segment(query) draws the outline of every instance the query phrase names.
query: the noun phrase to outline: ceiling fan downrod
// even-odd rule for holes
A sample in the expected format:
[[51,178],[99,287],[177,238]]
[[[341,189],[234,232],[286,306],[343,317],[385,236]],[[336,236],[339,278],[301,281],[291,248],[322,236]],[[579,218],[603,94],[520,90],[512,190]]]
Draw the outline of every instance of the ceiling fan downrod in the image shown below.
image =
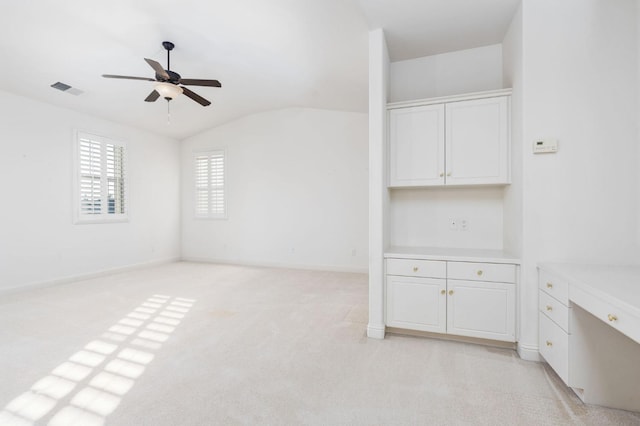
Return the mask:
[[167,70],[170,70],[170,53],[173,49],[175,46],[172,42],[168,41],[163,41],[162,43],[163,47],[167,50]]

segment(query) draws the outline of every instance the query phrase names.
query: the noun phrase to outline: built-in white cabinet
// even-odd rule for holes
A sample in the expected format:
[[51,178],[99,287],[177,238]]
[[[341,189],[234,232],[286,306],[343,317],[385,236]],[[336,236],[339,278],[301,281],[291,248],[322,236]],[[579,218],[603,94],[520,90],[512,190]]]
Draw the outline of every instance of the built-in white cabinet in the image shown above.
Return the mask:
[[441,104],[393,109],[389,110],[389,136],[390,186],[416,186],[445,185],[444,173],[445,167],[445,105]]
[[640,288],[637,284],[640,280],[640,266],[554,263],[544,263],[539,265],[539,353],[567,386],[571,387],[583,402],[632,411],[640,411]]
[[569,376],[569,322],[570,312],[568,290],[569,285],[567,281],[547,271],[539,270],[539,352],[566,384],[571,383]]
[[446,279],[421,278],[387,275],[387,326],[439,333],[445,333],[447,328],[447,316]]
[[402,187],[456,185],[483,185],[506,184],[510,183],[510,96],[503,91],[498,95],[471,95],[466,97],[444,98],[406,103],[388,104],[389,187]]
[[441,333],[446,332],[446,262],[442,261],[419,260],[413,259],[390,259],[386,261],[387,279],[386,305],[387,315],[387,325],[394,327]]
[[391,327],[511,342],[515,342],[516,265],[475,262],[462,262],[391,258],[386,259],[386,325]]

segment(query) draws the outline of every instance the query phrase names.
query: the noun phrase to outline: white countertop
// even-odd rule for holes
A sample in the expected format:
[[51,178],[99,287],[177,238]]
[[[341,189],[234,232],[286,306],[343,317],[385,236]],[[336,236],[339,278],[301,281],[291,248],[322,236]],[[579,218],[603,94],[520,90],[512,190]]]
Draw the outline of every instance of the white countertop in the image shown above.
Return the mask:
[[570,286],[575,286],[590,294],[640,317],[640,266],[624,266],[581,264],[550,263],[544,262],[537,265],[541,268],[554,273],[569,281]]
[[507,252],[500,250],[472,249],[449,248],[429,247],[418,247],[390,246],[384,253],[384,258],[399,258],[410,259],[433,260],[494,263],[517,264],[521,263],[520,259]]

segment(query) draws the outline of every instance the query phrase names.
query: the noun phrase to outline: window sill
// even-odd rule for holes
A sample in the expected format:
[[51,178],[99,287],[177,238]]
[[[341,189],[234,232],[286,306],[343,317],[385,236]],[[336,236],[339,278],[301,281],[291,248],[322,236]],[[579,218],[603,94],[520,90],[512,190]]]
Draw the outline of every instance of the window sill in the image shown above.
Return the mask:
[[196,216],[195,215],[194,220],[202,221],[200,220],[228,220],[228,218],[227,216],[221,217],[211,216],[213,217],[201,216]]
[[91,218],[78,218],[74,220],[74,225],[100,224],[119,223],[125,223],[129,222],[128,216],[120,216],[111,218],[107,217]]

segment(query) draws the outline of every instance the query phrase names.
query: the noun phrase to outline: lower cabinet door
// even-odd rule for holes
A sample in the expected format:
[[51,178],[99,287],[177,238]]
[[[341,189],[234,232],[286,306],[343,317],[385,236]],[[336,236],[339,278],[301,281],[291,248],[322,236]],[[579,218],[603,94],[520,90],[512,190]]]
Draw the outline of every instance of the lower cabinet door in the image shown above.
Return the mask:
[[421,278],[386,275],[386,326],[441,333],[446,333],[446,279]]
[[448,280],[447,285],[447,332],[450,334],[511,342],[515,342],[515,284],[476,281]]

